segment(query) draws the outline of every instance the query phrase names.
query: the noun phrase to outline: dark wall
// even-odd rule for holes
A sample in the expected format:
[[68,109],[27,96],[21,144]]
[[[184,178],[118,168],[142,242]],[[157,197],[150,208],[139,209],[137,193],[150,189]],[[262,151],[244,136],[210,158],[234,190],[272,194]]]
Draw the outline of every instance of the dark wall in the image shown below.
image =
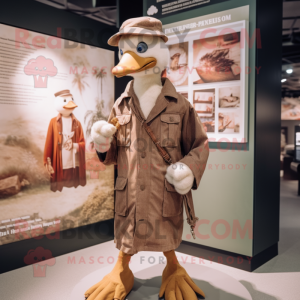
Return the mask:
[[[79,42],[86,43],[99,47],[116,51],[115,47],[108,46],[107,39],[113,34],[119,30],[115,27],[109,26],[75,14],[48,6],[32,0],[19,0],[17,1],[1,1],[0,12],[0,23],[22,28],[50,35],[57,36],[57,28],[61,28],[62,35],[61,37]],[[113,239],[113,220],[106,221],[65,231],[53,236],[44,236],[39,239],[29,239],[0,246],[0,273],[6,272],[20,267],[25,266],[24,257],[30,249],[35,249],[40,246],[51,251],[54,257]],[[86,39],[90,36],[92,38]]]
[[57,28],[62,28],[62,38],[68,39],[89,44],[106,49],[115,50],[115,48],[108,45],[107,41],[110,36],[118,31],[116,27],[107,25],[85,17],[63,10],[58,9],[38,2],[33,0],[18,0],[16,1],[1,1],[0,12],[0,23],[15,26],[42,33],[55,36],[57,35]]
[[279,236],[280,164],[279,166],[280,148],[281,108],[281,72],[282,18],[282,0],[274,0],[271,5],[269,0],[259,0],[257,3],[257,22],[256,27],[260,30],[261,34],[262,48],[256,50],[256,66],[261,67],[260,72],[256,77],[255,137],[254,183],[254,214],[253,231],[254,235],[253,246],[253,256],[259,253],[279,241]]

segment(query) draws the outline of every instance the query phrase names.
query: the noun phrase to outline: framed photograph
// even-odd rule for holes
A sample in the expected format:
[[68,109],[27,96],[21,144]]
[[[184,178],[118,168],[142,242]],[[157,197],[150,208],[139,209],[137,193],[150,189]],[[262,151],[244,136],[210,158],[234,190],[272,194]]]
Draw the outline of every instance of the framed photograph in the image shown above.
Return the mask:
[[239,108],[240,106],[240,86],[233,86],[231,87],[224,87],[219,89],[219,108]]
[[232,112],[228,113],[219,113],[218,116],[218,132],[226,134],[227,133],[234,134],[238,134],[240,131],[240,118],[241,116],[236,112]]
[[193,93],[193,105],[203,125],[206,132],[210,133],[215,131],[215,89],[205,89],[203,90],[195,90]]
[[169,65],[166,72],[166,77],[170,79],[174,86],[184,86],[188,85],[188,67],[187,69],[188,63],[188,42],[183,42],[185,43],[181,43],[170,45],[169,48],[170,54],[170,58]]
[[229,81],[236,81],[240,80],[240,75],[241,71],[240,64],[241,57],[240,48],[240,32],[236,32],[235,34],[229,34],[211,37],[211,38],[195,40],[193,42],[193,67],[196,71],[193,77],[193,83],[198,84]]
[[215,90],[213,89],[208,89],[206,90],[196,90],[194,91],[193,104],[194,107],[200,117],[204,115],[205,116],[206,115],[209,117],[213,117],[214,113],[215,95]]

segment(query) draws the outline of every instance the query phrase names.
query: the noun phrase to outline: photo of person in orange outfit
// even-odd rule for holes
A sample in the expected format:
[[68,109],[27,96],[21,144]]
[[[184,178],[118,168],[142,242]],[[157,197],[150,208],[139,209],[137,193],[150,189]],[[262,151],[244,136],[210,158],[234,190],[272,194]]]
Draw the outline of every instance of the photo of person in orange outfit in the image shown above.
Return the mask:
[[44,165],[50,177],[51,190],[54,192],[58,191],[62,191],[63,187],[71,187],[86,186],[85,153],[85,143],[83,131],[81,123],[76,118],[73,113],[74,109],[78,106],[74,102],[73,97],[69,90],[63,90],[54,94],[55,98],[55,108],[58,113],[57,117],[51,119],[48,129],[44,151]]

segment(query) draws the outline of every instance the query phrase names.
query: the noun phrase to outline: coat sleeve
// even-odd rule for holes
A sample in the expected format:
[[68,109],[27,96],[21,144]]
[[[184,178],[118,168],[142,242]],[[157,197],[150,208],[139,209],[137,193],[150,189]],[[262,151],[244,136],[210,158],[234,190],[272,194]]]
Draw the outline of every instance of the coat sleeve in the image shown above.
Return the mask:
[[181,145],[184,157],[180,161],[188,166],[192,171],[195,179],[193,184],[192,189],[197,189],[205,169],[209,154],[209,148],[207,135],[202,124],[198,115],[191,104],[188,102],[188,107],[184,115],[183,119],[181,141]]
[[52,165],[53,163],[53,124],[52,119],[49,124],[48,130],[46,138],[43,161],[44,165],[48,164],[47,163],[47,157],[50,157]]
[[[113,137],[110,148],[109,149],[107,152],[101,153],[97,151],[97,154],[100,161],[105,165],[109,165],[113,164],[116,165],[117,163],[117,140],[116,136],[117,132],[116,132]],[[113,108],[108,119],[108,122],[110,122],[112,118],[113,118],[116,116],[115,109]]]
[[79,172],[79,179],[80,183],[82,186],[86,185],[86,172],[85,147],[85,142],[83,130],[80,122],[78,120],[78,138],[76,142],[77,142],[79,149],[79,165],[80,163]]

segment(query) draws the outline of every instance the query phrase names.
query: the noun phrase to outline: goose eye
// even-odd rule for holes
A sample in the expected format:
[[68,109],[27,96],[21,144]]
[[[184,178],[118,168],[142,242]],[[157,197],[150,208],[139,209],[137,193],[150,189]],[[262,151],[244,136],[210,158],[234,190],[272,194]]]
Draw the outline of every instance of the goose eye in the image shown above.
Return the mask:
[[123,55],[123,52],[121,48],[120,50],[120,54]]
[[146,52],[148,48],[147,44],[143,42],[140,42],[137,46],[137,52],[142,53]]

